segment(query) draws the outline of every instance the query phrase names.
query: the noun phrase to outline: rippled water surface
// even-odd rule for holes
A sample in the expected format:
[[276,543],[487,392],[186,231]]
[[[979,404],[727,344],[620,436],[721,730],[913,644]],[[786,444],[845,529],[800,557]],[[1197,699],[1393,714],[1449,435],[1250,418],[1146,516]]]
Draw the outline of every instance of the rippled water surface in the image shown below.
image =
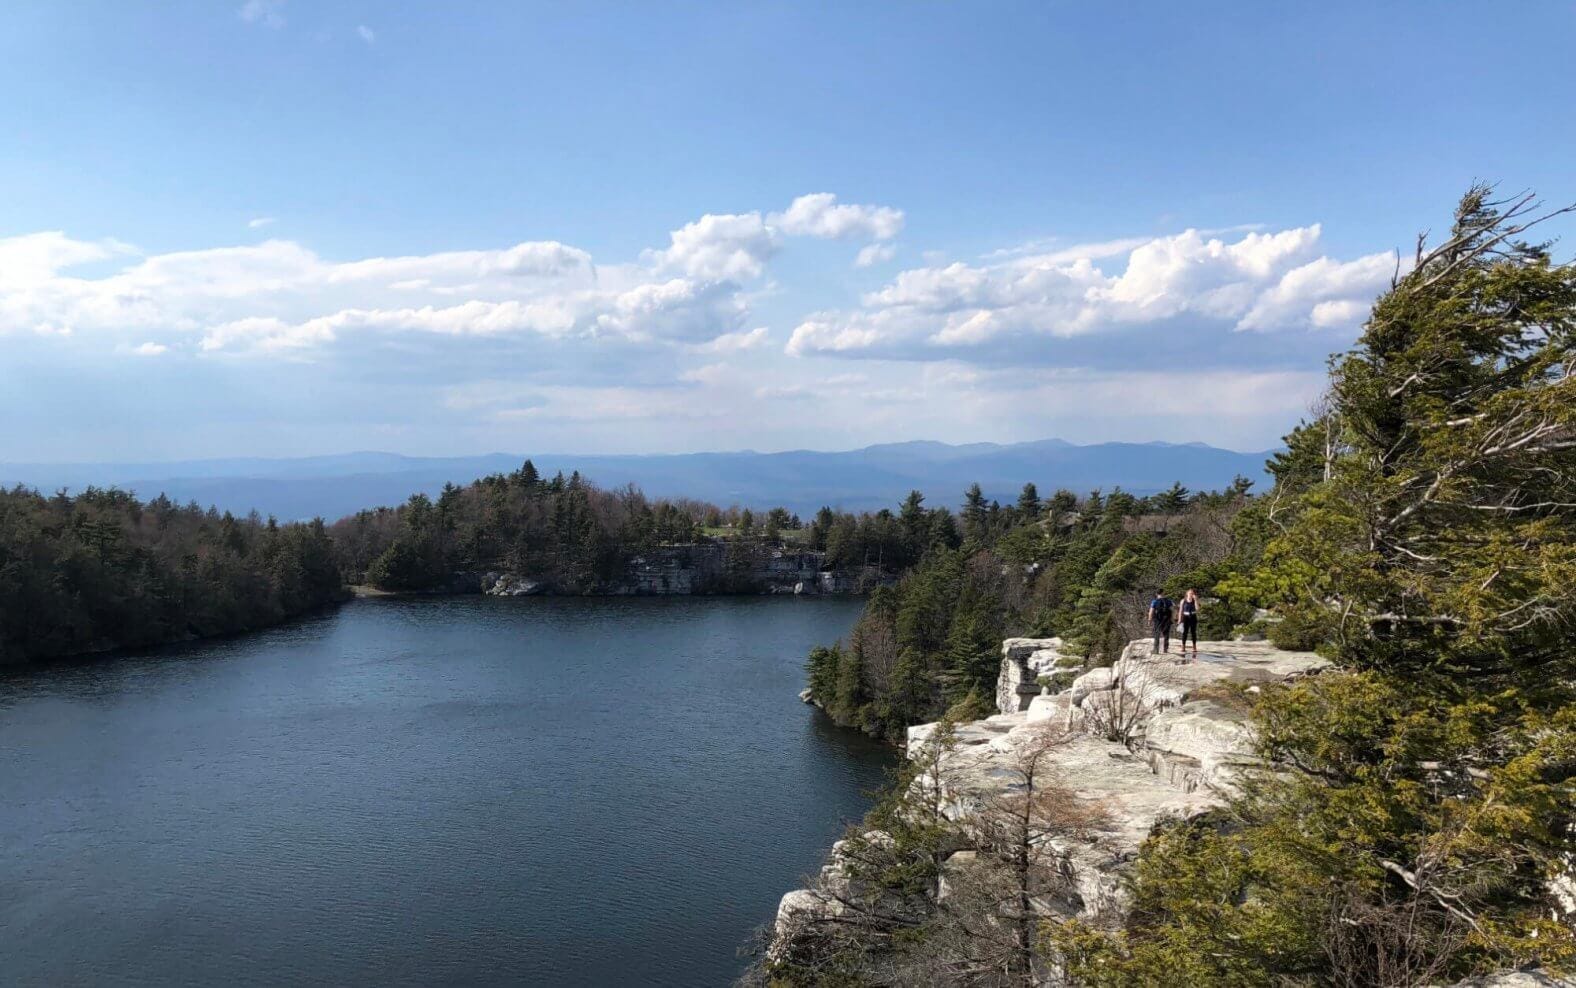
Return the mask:
[[0,976],[5,984],[381,984],[723,985],[742,968],[735,951],[818,860],[844,821],[860,816],[891,755],[797,701],[805,652],[850,630],[859,602],[776,598],[624,600],[441,598],[355,601],[332,614],[253,636],[0,675]]

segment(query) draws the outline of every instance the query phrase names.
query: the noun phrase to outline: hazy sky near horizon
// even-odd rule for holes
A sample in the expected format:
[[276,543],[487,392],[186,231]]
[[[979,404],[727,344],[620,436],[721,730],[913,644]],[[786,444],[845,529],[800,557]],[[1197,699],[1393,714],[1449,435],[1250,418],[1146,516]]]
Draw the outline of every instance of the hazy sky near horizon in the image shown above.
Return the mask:
[[1196,440],[1248,450],[1272,446],[1321,390],[1326,355],[1347,346],[1418,231],[1445,227],[1453,201],[1477,177],[1576,201],[1576,105],[1570,100],[1576,4],[1361,3],[577,4],[408,4],[279,1],[8,4],[0,52],[0,462],[310,454],[373,448],[415,454],[527,451],[629,452],[848,447],[895,440]]

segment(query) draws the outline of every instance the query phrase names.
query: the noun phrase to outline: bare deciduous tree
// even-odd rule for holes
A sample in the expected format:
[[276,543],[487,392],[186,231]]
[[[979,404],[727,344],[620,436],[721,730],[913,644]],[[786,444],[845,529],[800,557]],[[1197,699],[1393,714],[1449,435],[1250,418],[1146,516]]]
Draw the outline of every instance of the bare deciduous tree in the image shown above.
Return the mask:
[[1123,744],[1130,744],[1141,735],[1144,724],[1160,709],[1172,701],[1177,692],[1172,688],[1179,678],[1168,655],[1146,656],[1139,649],[1136,654],[1129,654],[1113,666],[1111,688],[1088,694],[1081,705],[1084,727],[1090,734]]

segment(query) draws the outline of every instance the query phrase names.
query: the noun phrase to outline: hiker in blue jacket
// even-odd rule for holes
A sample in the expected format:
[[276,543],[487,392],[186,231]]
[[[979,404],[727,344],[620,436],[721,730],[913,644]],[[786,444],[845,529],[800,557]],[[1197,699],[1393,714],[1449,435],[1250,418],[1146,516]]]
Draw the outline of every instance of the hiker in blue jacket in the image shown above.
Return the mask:
[[1157,591],[1149,606],[1148,615],[1153,635],[1152,654],[1160,654],[1162,649],[1169,654],[1170,636],[1173,622],[1174,604],[1162,589]]

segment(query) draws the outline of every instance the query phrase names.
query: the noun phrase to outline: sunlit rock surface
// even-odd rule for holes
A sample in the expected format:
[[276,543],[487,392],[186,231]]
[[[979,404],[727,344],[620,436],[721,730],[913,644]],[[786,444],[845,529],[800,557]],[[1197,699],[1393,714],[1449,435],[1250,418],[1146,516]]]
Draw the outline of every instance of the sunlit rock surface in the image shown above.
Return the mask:
[[[1078,840],[1050,839],[1040,853],[1054,855],[1072,884],[1068,895],[1035,905],[1048,915],[1075,916],[1105,922],[1115,921],[1125,910],[1122,876],[1145,839],[1162,823],[1195,817],[1221,805],[1234,772],[1254,760],[1254,739],[1245,704],[1227,702],[1221,683],[1256,685],[1287,681],[1322,670],[1328,663],[1313,653],[1284,651],[1262,642],[1204,642],[1197,660],[1180,661],[1178,654],[1151,656],[1149,640],[1131,642],[1114,666],[1078,672],[1057,638],[1005,640],[997,698],[1002,714],[955,726],[955,745],[938,766],[950,817],[963,822],[993,798],[1023,784],[1016,767],[1024,751],[1052,736],[1062,739],[1046,757],[1055,782],[1098,811],[1088,834]],[[848,922],[847,907],[837,894],[799,890],[784,896],[772,950],[791,950],[798,939],[814,935],[818,922]],[[936,735],[936,723],[909,727],[906,740],[910,758],[920,756]],[[845,892],[837,847],[822,874],[822,887]],[[1124,704],[1127,715],[1118,740],[1102,712]],[[1059,693],[1041,688],[1040,675],[1068,674]],[[956,855],[955,870],[971,860]]]
[[1003,642],[1001,668],[998,679],[996,700],[999,713],[1017,713],[1027,709],[1031,700],[1042,692],[1040,676],[1054,676],[1058,673],[1069,673],[1082,665],[1080,658],[1063,654],[1064,644],[1062,638],[1010,638]]

